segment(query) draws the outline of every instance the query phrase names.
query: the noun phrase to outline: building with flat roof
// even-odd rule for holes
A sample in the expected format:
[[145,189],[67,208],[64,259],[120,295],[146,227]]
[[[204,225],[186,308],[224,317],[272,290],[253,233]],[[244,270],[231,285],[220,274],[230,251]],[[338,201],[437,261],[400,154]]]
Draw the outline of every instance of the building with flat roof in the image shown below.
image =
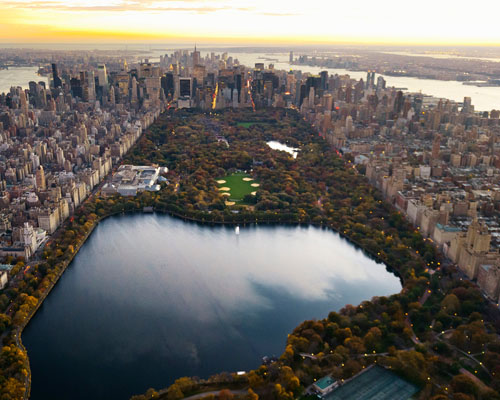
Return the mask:
[[104,185],[101,192],[103,196],[111,196],[118,193],[123,196],[135,196],[138,192],[147,191],[159,191],[161,186],[157,183],[160,173],[164,173],[168,172],[168,168],[164,167],[138,166],[126,165],[122,165],[112,177],[111,182]]
[[323,377],[313,384],[313,388],[316,392],[318,394],[322,397],[331,392],[331,391],[339,386],[339,383],[334,379],[330,376],[328,375],[324,377]]

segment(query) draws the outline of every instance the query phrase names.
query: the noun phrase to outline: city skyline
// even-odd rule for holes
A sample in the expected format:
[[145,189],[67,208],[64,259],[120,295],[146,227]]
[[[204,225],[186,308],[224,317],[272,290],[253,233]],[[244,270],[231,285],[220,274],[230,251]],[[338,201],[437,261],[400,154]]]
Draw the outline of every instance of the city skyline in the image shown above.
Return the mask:
[[500,33],[492,34],[491,27],[495,23],[494,18],[500,11],[500,5],[483,0],[476,2],[475,7],[466,11],[449,0],[439,2],[421,1],[417,7],[403,7],[396,0],[388,0],[376,3],[365,0],[356,0],[343,4],[321,1],[309,6],[302,2],[278,0],[271,3],[260,0],[250,3],[240,0],[217,0],[209,2],[201,0],[97,0],[46,1],[8,0],[0,3],[0,26],[2,30],[0,43],[128,42],[145,41],[166,41],[228,44],[340,44],[393,44],[476,45],[494,45],[500,43]]

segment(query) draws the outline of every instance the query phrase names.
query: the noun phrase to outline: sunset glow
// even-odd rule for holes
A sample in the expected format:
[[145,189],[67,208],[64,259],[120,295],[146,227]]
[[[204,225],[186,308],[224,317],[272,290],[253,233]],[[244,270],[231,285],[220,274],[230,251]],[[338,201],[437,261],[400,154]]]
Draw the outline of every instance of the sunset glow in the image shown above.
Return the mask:
[[248,43],[261,42],[286,43],[347,43],[468,44],[492,45],[500,43],[500,31],[496,28],[496,17],[500,12],[500,3],[483,0],[475,1],[474,7],[464,12],[457,2],[448,0],[438,1],[424,0],[410,6],[403,2],[395,0],[387,0],[378,4],[365,0],[355,0],[347,2],[317,1],[313,3],[280,0],[272,1],[215,0],[211,1],[197,0],[66,0],[7,0],[0,3],[0,41],[6,43],[92,41],[160,41],[171,40],[180,41]]

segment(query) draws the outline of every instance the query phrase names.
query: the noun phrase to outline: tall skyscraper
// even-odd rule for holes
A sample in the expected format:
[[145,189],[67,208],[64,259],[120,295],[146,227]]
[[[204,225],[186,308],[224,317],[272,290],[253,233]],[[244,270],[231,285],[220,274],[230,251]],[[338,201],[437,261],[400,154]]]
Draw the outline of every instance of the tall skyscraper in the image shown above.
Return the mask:
[[94,71],[89,71],[87,75],[88,96],[88,101],[93,101],[96,99],[95,80]]
[[196,44],[195,47],[193,54],[192,52],[193,66],[200,65],[200,53],[196,48]]
[[180,89],[178,94],[182,97],[191,97],[191,91],[192,79],[190,78],[180,78],[179,83]]
[[99,86],[106,88],[107,88],[108,82],[107,73],[105,64],[99,64],[97,68],[98,68],[98,82]]
[[54,63],[52,63],[52,68],[53,82],[54,88],[57,88],[62,87],[62,82],[58,74],[57,65]]
[[289,62],[290,64],[293,63],[294,59],[293,51],[290,51],[289,58]]
[[473,111],[473,107],[471,101],[471,97],[464,97],[462,112],[465,113],[469,113]]
[[326,90],[328,85],[328,71],[321,71],[320,73],[321,85],[321,89]]

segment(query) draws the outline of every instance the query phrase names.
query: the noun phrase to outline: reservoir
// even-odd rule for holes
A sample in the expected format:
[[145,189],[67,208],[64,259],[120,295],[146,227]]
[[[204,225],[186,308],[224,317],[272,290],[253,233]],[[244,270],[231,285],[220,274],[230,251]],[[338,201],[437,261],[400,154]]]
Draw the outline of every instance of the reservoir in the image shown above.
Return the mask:
[[398,293],[402,288],[398,278],[332,231],[315,227],[254,225],[241,227],[237,236],[234,226],[210,226],[187,222],[166,215],[137,214],[112,217],[102,221],[84,245],[24,332],[22,338],[30,358],[33,400],[86,399],[128,399],[131,395],[143,393],[150,387],[164,388],[180,376],[197,376],[203,378],[222,371],[246,371],[260,366],[262,356],[280,355],[285,347],[287,335],[305,319],[326,318],[330,311],[337,311],[347,304],[357,304],[372,297]]

